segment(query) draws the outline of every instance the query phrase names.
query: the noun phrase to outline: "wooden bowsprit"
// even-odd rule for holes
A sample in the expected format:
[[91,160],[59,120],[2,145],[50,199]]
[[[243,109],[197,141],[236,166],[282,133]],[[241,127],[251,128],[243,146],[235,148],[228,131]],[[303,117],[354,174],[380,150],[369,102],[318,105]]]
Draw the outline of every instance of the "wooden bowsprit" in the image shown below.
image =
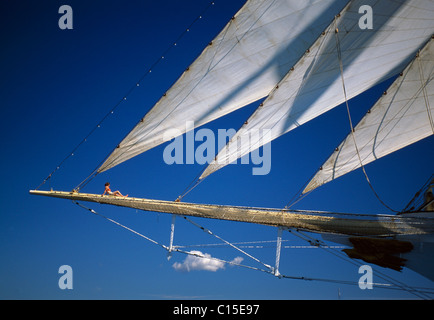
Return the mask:
[[378,237],[401,235],[424,235],[434,233],[434,212],[418,212],[402,215],[364,215],[336,213],[313,211],[304,211],[264,208],[201,204],[179,202],[128,197],[104,196],[94,194],[71,192],[30,190],[30,194],[80,201],[85,201],[137,209],[145,211],[166,213],[184,216],[191,216],[214,219],[252,223],[271,226],[304,230],[317,233],[332,233],[336,234]]

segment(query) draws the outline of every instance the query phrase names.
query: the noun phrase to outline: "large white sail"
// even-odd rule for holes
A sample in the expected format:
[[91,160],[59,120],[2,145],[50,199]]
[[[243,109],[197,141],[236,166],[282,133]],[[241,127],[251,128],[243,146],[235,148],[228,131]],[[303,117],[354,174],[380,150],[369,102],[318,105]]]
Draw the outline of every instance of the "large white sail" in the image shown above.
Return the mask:
[[303,192],[308,192],[336,178],[361,167],[361,160],[364,165],[429,136],[434,134],[434,41],[432,38],[425,47],[393,83],[387,91],[354,129],[354,137],[351,132],[316,174]]
[[[354,0],[348,5],[288,74],[278,85],[264,102],[248,120],[202,174],[202,178],[278,137],[344,102],[345,98],[343,84],[345,84],[346,98],[350,99],[386,79],[400,72],[419,48],[426,42],[434,31],[434,2],[423,0],[384,0],[380,1],[370,0]],[[369,5],[373,14],[373,29],[362,29],[359,24],[364,15],[358,11],[365,5]],[[253,134],[265,129],[270,129],[267,135]],[[341,65],[343,69],[344,82],[341,77]]]
[[[309,191],[333,179],[434,133],[434,34],[434,0],[249,0],[225,28],[202,53],[174,85],[121,143],[97,171],[102,172],[163,142],[166,131],[175,128],[179,135],[186,131],[186,122],[194,122],[198,126],[264,97],[269,96],[203,174],[201,179],[232,161],[325,112],[390,77],[402,73],[327,161],[304,191]],[[424,204],[415,206],[415,201],[410,202],[415,210],[396,215],[361,215],[303,210],[277,209],[201,204],[179,202],[186,192],[175,201],[156,200],[108,195],[80,193],[78,188],[69,192],[30,190],[31,194],[72,200],[77,205],[167,250],[169,254],[178,251],[191,254],[172,245],[174,221],[172,217],[171,244],[166,246],[143,235],[78,203],[83,201],[176,215],[252,223],[279,227],[275,268],[262,264],[270,270],[255,269],[268,272],[279,277],[295,278],[279,274],[281,230],[292,229],[329,235],[328,240],[346,240],[355,247],[343,250],[349,257],[399,271],[405,266],[433,280],[434,247],[432,241],[434,230],[433,210],[427,204],[432,204],[432,187],[424,189]],[[372,28],[365,29],[360,21],[371,10],[374,15]],[[272,129],[265,134],[260,134],[261,129]]]
[[104,171],[164,142],[164,135],[169,129],[182,135],[186,130],[186,121],[192,121],[197,127],[238,109],[266,96],[310,46],[331,21],[334,15],[344,7],[347,1],[337,0],[312,0],[308,1],[290,0],[249,0],[177,81],[126,137],[100,167],[98,172]]

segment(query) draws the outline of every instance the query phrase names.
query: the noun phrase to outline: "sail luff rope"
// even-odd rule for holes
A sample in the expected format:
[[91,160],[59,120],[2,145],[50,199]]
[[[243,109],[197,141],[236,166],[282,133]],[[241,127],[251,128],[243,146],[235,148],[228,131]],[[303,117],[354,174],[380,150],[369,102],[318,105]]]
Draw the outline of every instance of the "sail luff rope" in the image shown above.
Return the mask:
[[[285,206],[282,210],[286,210],[289,209],[313,191],[314,190],[311,190],[303,194],[302,192],[315,175],[315,172],[305,183],[298,191],[292,198]],[[323,32],[321,35],[325,36],[328,32],[332,32],[331,29],[334,21],[336,25],[336,18],[341,16],[343,12],[345,12],[350,4],[352,0],[350,0],[346,5],[342,11],[336,16],[334,18]],[[297,197],[298,194],[298,199]]]
[[180,201],[198,185],[205,179],[198,179],[205,170],[206,168],[205,166],[196,176],[178,197],[176,200],[176,201]]
[[[207,7],[202,11],[200,15],[196,17],[182,33],[178,37],[154,63],[149,69],[142,77],[136,86],[138,86],[141,81],[163,60],[165,59],[165,57],[179,42],[190,30],[197,21],[201,20],[204,14],[208,11],[211,6],[214,6],[215,2],[214,1],[210,1]],[[100,161],[96,168],[93,170],[91,174],[76,187],[75,190],[79,190],[89,183],[95,176],[99,174],[99,169],[101,166],[110,156],[118,146],[119,144],[101,161]],[[133,147],[136,144],[132,144],[129,148]]]
[[426,85],[429,79],[425,79],[420,59],[420,49],[419,51],[416,58],[418,61],[419,72],[420,74],[421,87],[423,94],[428,117],[431,127],[433,133],[434,135],[434,123],[433,118],[431,114],[431,110],[429,102],[428,95],[426,91]]
[[[202,173],[208,168],[204,167],[192,181],[186,188],[183,192],[183,193],[175,200],[180,201],[189,193],[203,181],[207,176],[202,178],[201,177]],[[250,27],[242,36],[238,41],[239,42],[249,33],[252,28],[256,25],[257,21],[259,21],[260,17],[250,26]],[[273,6],[276,1],[271,2],[261,15],[262,16]],[[212,60],[210,66],[210,68],[212,64]],[[233,22],[231,20],[229,23]],[[214,159],[218,158],[216,156]]]
[[[289,209],[304,198],[305,197],[310,194],[313,190],[310,190],[310,191],[303,194],[302,193],[303,189],[306,187],[309,181],[309,179],[299,190],[293,197],[285,206],[282,210],[287,210]],[[315,176],[313,174],[311,179]],[[298,194],[298,198],[296,199],[295,199],[297,196]]]
[[[35,190],[39,190],[46,182],[50,180],[55,173],[59,170],[68,159],[72,157],[81,146],[93,135],[95,131],[101,127],[101,126],[110,115],[114,114],[114,112],[132,93],[149,74],[152,73],[152,70],[159,65],[162,60],[164,60],[166,55],[175,47],[190,30],[197,21],[201,19],[203,15],[207,12],[209,8],[215,4],[215,1],[210,1],[207,7],[202,11],[200,15],[195,18],[193,22],[189,24],[189,25],[165,51],[155,61],[146,71],[112,108],[106,113],[103,117],[77,145],[73,149],[55,168],[39,185]],[[107,155],[89,175],[79,184],[73,190],[79,190],[89,183],[98,173],[97,171],[101,164],[107,159],[109,155]]]
[[400,211],[395,210],[386,204],[379,196],[375,190],[368,176],[363,163],[361,157],[356,141],[355,132],[353,125],[347,97],[344,75],[342,56],[341,52],[339,36],[339,31],[337,21],[337,15],[335,18],[335,34],[337,53],[340,70],[340,73],[342,82],[342,86],[348,117],[351,131],[351,135],[353,140],[355,149],[364,175],[367,181],[369,186],[376,197],[380,202],[384,206],[393,212],[398,213]]
[[[205,78],[208,74],[216,65],[217,67],[218,62],[211,68],[214,58],[213,58],[206,72],[200,79],[196,84],[187,94],[177,105],[174,109],[167,113],[164,118],[149,131],[145,136],[145,137],[152,133],[155,128],[156,128],[168,118],[182,103],[195,89]],[[238,42],[242,40],[245,36],[247,36],[251,30],[256,24],[260,20],[260,16],[238,40]],[[140,140],[137,140],[136,142],[129,145],[126,149],[127,152],[133,147],[140,143]],[[263,15],[275,2],[274,0],[262,14]],[[111,154],[110,154],[99,164],[101,165],[109,158]],[[116,161],[120,156],[113,158],[109,165]],[[230,26],[233,22],[232,18],[229,22]],[[233,45],[229,52],[233,49],[237,45]],[[214,5],[214,2],[211,2],[209,6]],[[207,7],[204,12],[208,10]],[[202,17],[201,14],[198,19]],[[229,28],[225,31],[228,32]],[[99,168],[95,170],[99,171]],[[196,186],[198,183],[196,181]],[[122,141],[126,138],[125,137]]]
[[[434,132],[433,123],[433,118],[430,111],[430,108],[428,96],[426,92],[426,82],[424,83],[423,81],[424,77],[420,64],[420,59],[419,61],[419,65],[421,77],[421,89],[412,97],[415,98],[417,94],[421,91],[423,92],[426,104],[428,117],[430,122],[431,127],[433,128],[433,132]],[[284,207],[289,209],[291,207],[301,200],[315,189],[312,189],[303,194],[301,192],[305,187],[313,178],[315,175],[314,173],[312,176],[306,183],[294,196],[288,203],[288,204]],[[399,212],[406,212],[410,204],[409,202],[409,205],[403,210]],[[403,106],[401,110],[403,110],[405,106],[409,104],[410,102],[407,103],[407,104]],[[433,35],[430,40],[434,39]],[[400,75],[401,76],[403,75],[403,71]],[[415,59],[419,57],[416,55]],[[296,195],[299,195],[297,199],[294,199],[298,196]],[[420,49],[419,52],[421,51]],[[321,167],[320,170],[322,169]]]

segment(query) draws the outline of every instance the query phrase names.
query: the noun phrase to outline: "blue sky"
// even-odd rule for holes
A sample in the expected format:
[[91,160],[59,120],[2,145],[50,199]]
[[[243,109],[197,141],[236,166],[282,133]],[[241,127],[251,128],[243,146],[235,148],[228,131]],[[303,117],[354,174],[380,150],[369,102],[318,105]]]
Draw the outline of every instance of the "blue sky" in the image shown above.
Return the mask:
[[[58,25],[60,1],[27,1],[0,2],[0,31],[3,45],[0,51],[1,129],[2,155],[0,159],[1,194],[0,253],[0,299],[337,299],[339,290],[342,299],[415,298],[409,292],[383,289],[361,290],[357,286],[311,281],[279,279],[265,273],[227,265],[216,271],[183,271],[173,266],[185,263],[186,255],[175,254],[169,262],[161,248],[80,208],[69,201],[31,196],[27,191],[36,188],[116,104],[178,37],[208,6],[208,1],[195,0],[175,1],[67,1],[73,10],[73,30],[60,30]],[[273,142],[271,172],[264,176],[252,176],[250,165],[231,165],[211,175],[183,200],[189,202],[283,208],[307,181],[350,130],[345,107],[340,106]],[[42,189],[71,190],[93,170],[169,87],[243,4],[242,0],[220,0],[215,3],[152,71],[90,138],[61,167]],[[163,160],[164,144],[100,175],[86,186],[85,192],[102,193],[104,182],[110,181],[113,188],[137,197],[174,200],[204,167],[197,165],[166,165]],[[434,140],[430,137],[367,166],[367,171],[376,190],[383,200],[395,209],[402,209],[433,172]],[[362,173],[358,170],[320,188],[297,204],[295,208],[376,214],[388,212],[373,195]],[[320,249],[283,248],[281,259],[281,274],[358,282],[358,268]],[[91,208],[164,244],[169,241],[171,215],[89,204]],[[277,228],[232,222],[193,219],[198,223],[231,242],[276,240]],[[176,224],[175,244],[207,244],[220,242],[179,217]],[[388,86],[389,81],[350,101],[353,120],[359,119]],[[256,103],[207,125],[211,129],[237,129],[255,109]],[[406,268],[402,273],[378,268],[384,273],[411,286],[433,288],[432,282]],[[228,261],[242,255],[233,249],[202,247],[194,249]],[[58,268],[69,264],[73,270],[73,290],[60,290]],[[274,264],[275,251],[271,244],[267,249],[245,249],[265,263]],[[296,246],[308,244],[286,232],[282,235],[286,245]],[[244,257],[243,264],[262,267],[255,262]],[[374,282],[385,282],[374,275]]]

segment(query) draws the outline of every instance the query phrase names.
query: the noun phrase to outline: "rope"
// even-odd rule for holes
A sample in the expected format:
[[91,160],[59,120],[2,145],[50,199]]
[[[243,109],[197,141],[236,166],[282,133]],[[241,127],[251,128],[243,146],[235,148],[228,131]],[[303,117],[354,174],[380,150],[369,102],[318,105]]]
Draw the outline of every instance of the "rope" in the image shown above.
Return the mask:
[[191,182],[184,190],[182,194],[177,197],[176,201],[180,201],[189,193],[201,183],[204,179],[199,179],[200,175],[205,171],[206,167],[202,169]]
[[431,127],[433,133],[434,135],[434,123],[433,118],[431,114],[431,109],[429,103],[428,95],[426,91],[426,84],[428,79],[424,82],[425,79],[420,59],[420,50],[415,58],[419,61],[418,62],[419,71],[420,75],[421,87],[423,94],[428,117]]
[[[176,199],[176,201],[180,201],[207,177],[207,176],[203,178],[199,179],[202,174],[206,169],[206,167],[205,166],[193,180],[186,188],[182,194]],[[247,36],[251,30],[256,24],[259,20],[276,2],[276,0],[273,0],[264,11],[254,22],[247,30],[238,40],[237,43],[238,43],[243,40],[243,38]],[[211,63],[208,69],[210,72],[213,61],[211,61]],[[236,45],[235,43],[229,51],[233,51],[232,50]],[[218,152],[215,158],[215,160],[217,159],[219,152]],[[232,19],[231,21],[228,23],[232,23]],[[229,30],[228,28],[226,32]],[[224,38],[226,35],[225,33]]]
[[[203,11],[189,26],[178,38],[173,44],[160,58],[157,63],[162,60],[164,59],[164,55],[168,53],[173,47],[177,46],[178,41],[188,32],[189,32],[191,27],[198,21],[199,21],[209,8],[214,5],[214,1],[211,1],[208,5]],[[146,135],[147,137],[154,130],[159,127],[159,126],[164,120],[168,118],[171,113],[182,103],[180,101],[177,106],[171,112],[167,113],[165,117],[149,131]],[[107,160],[117,147],[116,147],[102,160],[94,171],[95,175],[91,174],[92,178],[91,179],[99,173],[98,171],[101,165]],[[132,148],[137,145],[140,141],[141,140],[137,140],[137,141],[129,145],[126,149],[126,151],[130,150]],[[108,164],[110,165],[116,160],[120,157],[119,156],[115,158]],[[143,116],[142,119],[137,124],[141,123],[144,118]],[[121,140],[122,142],[126,137],[126,136]],[[148,71],[151,72],[151,69]],[[197,85],[198,85],[200,81],[199,81]],[[127,135],[128,136],[129,132]]]
[[229,261],[217,258],[210,256],[206,257],[202,255],[191,252],[181,250],[175,247],[172,251],[173,251],[189,255],[201,258],[206,259],[212,260],[225,263],[232,265],[241,267],[254,270],[263,272],[268,273],[270,273],[270,271],[251,266],[245,265],[231,261]]
[[[256,241],[236,242],[232,242],[232,244],[236,245],[240,248],[259,249],[271,248],[275,248],[277,240],[264,240],[262,241]],[[211,243],[209,244],[200,244],[184,245],[180,245],[174,246],[177,248],[181,248],[204,247],[222,247],[228,245],[224,243]],[[318,249],[318,246],[310,245],[282,245],[282,248],[287,249]],[[331,248],[342,249],[347,248],[344,246],[326,246]],[[289,240],[281,240],[282,243],[291,241]]]
[[210,230],[194,222],[190,219],[184,216],[185,221],[186,220],[195,226],[199,228],[205,232],[215,237],[223,242],[228,245],[250,258],[266,267],[266,268],[271,270],[273,268],[272,267],[262,262],[258,259],[253,256],[242,250],[238,247],[224,239],[210,231]]
[[[418,288],[410,287],[405,284],[394,279],[376,270],[376,275],[380,274],[380,278],[390,282],[393,284],[381,283],[372,283],[372,285],[383,288],[390,289],[403,290],[413,294],[422,299],[429,299],[431,298],[424,293],[434,294],[432,291],[422,291]],[[292,232],[297,236],[311,244],[310,248],[320,248],[340,258],[357,266],[363,265],[351,259],[343,257],[335,250],[343,248],[340,246],[329,246],[321,241],[307,235],[303,234],[298,230],[299,234]],[[234,243],[231,243],[214,234],[209,230],[205,228],[185,217],[183,218],[188,221],[205,232],[212,235],[239,251],[267,267],[270,270],[265,270],[252,267],[248,267],[250,268],[262,271],[274,275],[273,268],[265,264],[234,245]],[[294,280],[314,281],[354,285],[358,285],[358,282],[342,280],[318,278],[301,277],[297,276],[291,276],[280,273],[279,277]],[[217,259],[218,261],[230,262]],[[271,241],[262,241],[266,243]],[[181,247],[177,246],[175,250]]]
[[[232,261],[228,261],[210,256],[206,257],[202,255],[182,250],[177,247],[170,248],[132,229],[124,225],[97,212],[96,211],[81,204],[76,201],[71,201],[80,207],[100,217],[105,219],[110,222],[126,230],[131,232],[152,243],[161,247],[167,251],[177,252],[197,257],[202,258],[208,259],[225,263],[232,265],[238,266],[263,272],[270,273],[270,271],[262,269],[255,267],[245,265]],[[270,267],[264,264],[267,268],[271,268]],[[225,240],[220,238],[223,242]],[[215,236],[217,235],[212,234]]]
[[[41,183],[35,190],[37,190],[43,186],[46,182],[50,180],[55,173],[60,169],[67,160],[73,156],[76,152],[93,134],[96,130],[100,128],[107,118],[109,118],[120,105],[127,100],[127,99],[132,93],[143,81],[162,60],[164,60],[167,55],[184,37],[190,30],[193,25],[199,20],[203,18],[201,17],[207,12],[210,7],[214,5],[214,1],[210,1],[207,7],[203,10],[199,16],[195,18],[193,22],[185,29],[167,49],[156,60],[136,82],[110,110],[104,116],[76,146],[72,150]],[[100,165],[107,159],[109,155],[100,162],[96,168],[74,189],[79,190],[89,183],[98,173],[97,171]]]
[[[72,202],[82,208],[98,216],[103,218],[112,223],[126,230],[131,232],[152,243],[161,247],[167,251],[169,251],[169,247],[166,246],[124,225],[99,213],[94,210],[87,207],[75,201]],[[254,270],[271,274],[275,275],[269,269],[270,267],[264,264],[268,270],[261,269],[256,267],[245,265],[231,261],[228,261],[209,256],[208,257],[192,252],[190,252],[179,249],[179,247],[173,247],[171,252],[177,252],[193,256],[200,258],[204,258],[209,259],[215,261],[226,263],[232,265]],[[299,280],[314,281],[321,281],[342,283],[351,284],[356,284],[350,282],[344,281],[324,279],[314,278],[300,277],[281,275],[282,278]]]
[[[262,272],[275,276],[272,269],[268,266],[264,264],[267,268],[267,270],[234,262],[221,259],[209,256],[206,256],[192,252],[181,250],[179,246],[172,247],[172,252],[176,252],[197,257],[203,259],[207,259],[224,263],[231,265]],[[170,248],[136,231],[124,225],[97,212],[96,211],[81,204],[76,201],[71,201],[80,207],[128,231],[133,233],[146,240],[154,244],[159,246],[169,252]],[[358,282],[342,280],[319,278],[315,278],[299,276],[295,276],[280,274],[279,278],[294,280],[312,281],[332,283],[351,285],[358,285]],[[412,290],[407,289],[401,285],[395,285],[396,287],[390,284],[372,283],[375,285],[385,289],[394,289],[405,290],[414,294],[424,299],[422,293],[433,294],[432,290],[429,288],[411,288]],[[310,243],[315,243],[315,247],[325,249],[334,247],[325,246],[321,241],[317,241],[305,240],[309,237],[305,235],[302,236],[290,231],[292,233]],[[352,263],[357,265],[355,261],[350,261]],[[348,258],[343,260],[349,261]],[[415,294],[416,291],[420,295]],[[193,223],[197,226],[197,224]]]
[[166,245],[161,244],[154,240],[124,225],[99,213],[94,210],[87,207],[81,204],[76,201],[73,201],[73,203],[86,210],[87,210],[92,213],[105,219],[110,222],[115,224],[139,236],[163,248],[166,250],[170,250],[169,249]]
[[393,212],[398,213],[400,212],[393,209],[384,202],[379,196],[375,190],[368,176],[362,161],[360,153],[356,143],[355,130],[353,126],[351,115],[349,107],[346,89],[344,77],[343,63],[339,37],[339,30],[337,24],[337,17],[335,17],[335,33],[336,45],[341,77],[342,83],[343,92],[351,131],[351,135],[353,139],[355,149],[364,175],[367,181],[369,186],[376,197],[380,202],[384,206]]
[[420,207],[425,203],[425,199],[424,198],[423,193],[428,187],[433,180],[434,182],[434,174],[432,174],[420,189],[419,189],[411,200],[403,210],[404,213],[413,211],[414,210],[420,210]]
[[[384,288],[397,289],[406,291],[413,294],[422,299],[429,299],[431,298],[424,293],[434,294],[434,292],[430,291],[427,292],[419,290],[419,288],[409,286],[404,283],[394,279],[378,270],[375,270],[375,275],[384,280],[391,282],[391,284],[373,283],[373,285],[380,286]],[[299,231],[291,230],[287,230],[292,234],[305,241],[320,248],[329,253],[339,258],[340,259],[359,267],[363,264],[348,257],[344,253],[324,244],[324,242],[302,233]],[[426,289],[425,287],[421,289]]]

